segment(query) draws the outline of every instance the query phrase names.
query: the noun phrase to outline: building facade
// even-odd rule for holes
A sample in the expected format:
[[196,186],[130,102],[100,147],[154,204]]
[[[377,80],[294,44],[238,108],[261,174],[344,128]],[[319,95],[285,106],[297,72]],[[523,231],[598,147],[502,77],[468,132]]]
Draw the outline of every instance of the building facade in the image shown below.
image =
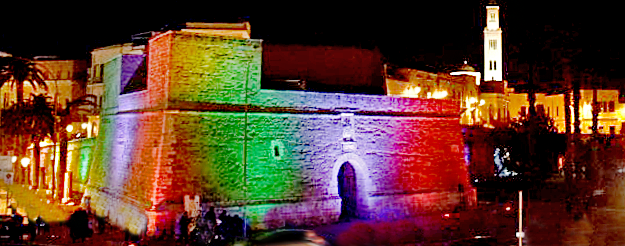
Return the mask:
[[[603,134],[621,134],[625,120],[625,104],[619,102],[619,89],[597,89],[598,115],[598,133]],[[563,94],[557,94],[551,95],[544,93],[536,93],[536,102],[535,106],[538,114],[543,114],[552,118],[559,133],[563,133],[566,131],[565,116],[564,110],[565,110],[564,102],[565,98]],[[593,89],[583,89],[579,91],[581,96],[580,103],[580,126],[582,134],[592,134],[592,113]],[[510,93],[510,109],[513,114],[512,119],[520,119],[529,115],[529,104],[526,93]],[[569,108],[571,115],[571,130],[574,126],[573,93],[570,93],[571,102]]]
[[[64,107],[67,100],[71,101],[85,94],[87,61],[81,60],[63,60],[56,57],[35,57],[35,65],[44,73],[44,78],[48,89],[38,88],[35,91],[29,83],[24,84],[24,98],[27,99],[31,93],[37,94],[42,93],[50,97],[52,102],[56,102]],[[0,90],[0,100],[3,108],[7,107],[16,100],[16,95],[14,89],[10,88],[10,85],[6,84]]]
[[463,111],[461,115],[460,123],[463,125],[475,125],[482,121],[482,113],[479,100],[480,96],[478,88],[479,82],[476,78],[475,70],[466,64],[455,73],[459,75],[452,75],[448,72],[431,72],[422,70],[407,68],[395,68],[389,65],[385,65],[386,81],[387,96],[432,99],[440,99],[451,100],[457,102]]

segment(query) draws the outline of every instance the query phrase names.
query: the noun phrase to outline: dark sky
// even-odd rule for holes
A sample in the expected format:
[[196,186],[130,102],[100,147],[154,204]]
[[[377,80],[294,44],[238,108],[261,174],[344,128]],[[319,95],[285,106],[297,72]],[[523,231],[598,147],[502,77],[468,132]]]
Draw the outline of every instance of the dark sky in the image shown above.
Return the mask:
[[[21,3],[3,9],[0,15],[0,50],[22,56],[47,55],[60,55],[70,58],[88,57],[88,52],[94,48],[130,41],[130,35],[159,29],[166,25],[190,21],[222,22],[236,21],[238,17],[248,17],[252,27],[252,38],[262,39],[267,42],[356,45],[379,47],[385,55],[392,57],[421,57],[429,62],[443,59],[447,62],[454,62],[471,53],[480,53],[482,42],[482,6],[479,0],[462,1],[431,1],[427,3],[409,3],[380,1],[373,4],[365,1],[348,4],[341,2],[313,2],[276,5],[267,5],[260,1],[252,2],[230,1],[219,5],[212,1],[204,1],[200,4],[173,1],[166,5],[157,7],[149,3],[116,4],[102,1],[90,1],[77,5]],[[586,27],[599,26],[599,31],[588,32],[587,36],[602,33],[603,38],[587,38],[585,42],[596,42],[603,45],[617,43],[620,23],[617,3],[603,3],[595,5],[573,5],[569,2],[528,0],[524,1],[510,1],[506,6],[504,30],[509,38],[503,42],[515,42],[527,36],[525,30],[535,24],[558,23],[566,25],[575,22]],[[532,32],[535,36],[541,33]]]

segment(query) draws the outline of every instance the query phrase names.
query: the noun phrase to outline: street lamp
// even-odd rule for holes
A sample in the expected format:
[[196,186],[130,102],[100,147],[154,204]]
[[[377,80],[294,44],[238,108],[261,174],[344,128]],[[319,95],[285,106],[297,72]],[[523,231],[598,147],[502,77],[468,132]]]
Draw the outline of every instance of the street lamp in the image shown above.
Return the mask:
[[25,157],[23,158],[22,158],[20,162],[21,162],[22,167],[26,168],[26,166],[27,168],[30,162],[30,159],[26,157]]
[[23,168],[24,180],[28,185],[30,177],[30,170],[27,169],[28,166],[30,162],[30,159],[26,157],[25,157],[20,160],[21,165]]
[[11,158],[13,164],[14,163],[17,161],[17,156],[12,156],[12,160]]
[[67,125],[66,130],[69,134],[70,133],[73,131],[73,127],[70,123],[70,125]]

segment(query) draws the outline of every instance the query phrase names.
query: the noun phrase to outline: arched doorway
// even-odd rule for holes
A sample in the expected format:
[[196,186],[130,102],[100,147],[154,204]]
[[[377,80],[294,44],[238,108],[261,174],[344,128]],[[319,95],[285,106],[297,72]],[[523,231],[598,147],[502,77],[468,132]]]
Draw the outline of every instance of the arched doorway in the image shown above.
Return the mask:
[[340,219],[357,218],[357,192],[356,175],[355,171],[353,167],[349,162],[345,162],[341,167],[338,174],[338,187],[339,195],[341,199],[341,212]]

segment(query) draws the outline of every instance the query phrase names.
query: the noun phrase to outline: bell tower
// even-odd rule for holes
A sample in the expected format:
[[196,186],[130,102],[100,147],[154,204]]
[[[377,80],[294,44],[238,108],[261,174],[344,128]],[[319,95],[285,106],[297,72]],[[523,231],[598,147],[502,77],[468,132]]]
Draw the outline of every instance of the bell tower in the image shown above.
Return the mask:
[[494,0],[490,0],[486,7],[486,26],[484,30],[484,81],[502,81],[503,68],[502,53],[502,32],[499,21],[499,6]]

